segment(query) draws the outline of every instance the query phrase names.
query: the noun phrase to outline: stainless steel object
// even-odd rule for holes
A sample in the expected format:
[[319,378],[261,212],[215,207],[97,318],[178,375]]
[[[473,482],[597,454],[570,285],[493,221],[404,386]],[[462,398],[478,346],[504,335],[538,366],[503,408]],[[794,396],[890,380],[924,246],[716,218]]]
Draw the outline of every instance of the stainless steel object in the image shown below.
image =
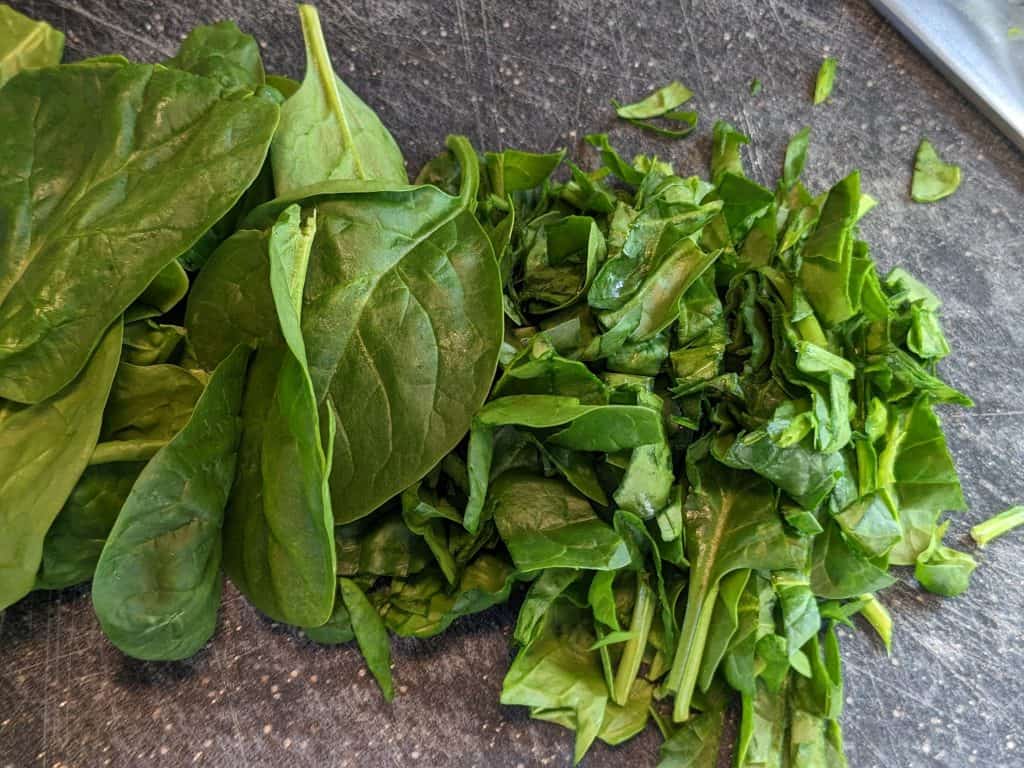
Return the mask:
[[872,4],[1024,152],[1024,0],[871,0]]

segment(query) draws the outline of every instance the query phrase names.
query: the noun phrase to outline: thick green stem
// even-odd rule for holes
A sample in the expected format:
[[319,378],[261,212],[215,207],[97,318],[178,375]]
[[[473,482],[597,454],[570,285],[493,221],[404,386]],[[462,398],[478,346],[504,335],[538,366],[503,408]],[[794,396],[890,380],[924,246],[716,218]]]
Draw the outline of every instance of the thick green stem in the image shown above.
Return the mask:
[[685,618],[667,684],[668,689],[675,691],[675,700],[673,718],[676,722],[684,722],[689,718],[691,701],[695,688],[712,616],[712,608],[717,597],[719,584],[715,583],[704,595],[691,584],[691,591],[688,597]]
[[624,706],[628,700],[632,686],[639,672],[647,642],[649,632],[653,621],[655,605],[653,591],[649,585],[646,574],[637,572],[637,591],[629,630],[634,635],[626,644],[616,672],[612,694],[613,702]]
[[1024,506],[1015,506],[971,528],[970,534],[980,548],[984,548],[991,540],[1000,536],[1018,526],[1024,525]]
[[892,632],[893,626],[892,618],[884,604],[872,595],[864,595],[867,601],[861,610],[861,614],[876,631],[886,648],[887,653],[891,653]]

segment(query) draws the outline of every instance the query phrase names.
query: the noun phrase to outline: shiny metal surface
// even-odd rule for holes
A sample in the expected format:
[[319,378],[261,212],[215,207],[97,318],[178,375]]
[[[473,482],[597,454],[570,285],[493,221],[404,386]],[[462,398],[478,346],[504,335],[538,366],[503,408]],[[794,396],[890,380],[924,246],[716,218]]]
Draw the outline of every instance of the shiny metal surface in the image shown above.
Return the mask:
[[1019,0],[871,0],[872,4],[1003,131],[1020,149],[1024,152],[1024,3]]

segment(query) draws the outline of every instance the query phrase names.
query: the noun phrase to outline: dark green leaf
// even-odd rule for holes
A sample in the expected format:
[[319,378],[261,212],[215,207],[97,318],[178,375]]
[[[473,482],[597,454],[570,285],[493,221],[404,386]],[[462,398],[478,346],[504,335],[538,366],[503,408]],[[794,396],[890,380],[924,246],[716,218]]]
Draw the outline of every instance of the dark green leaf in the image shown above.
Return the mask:
[[555,567],[601,570],[621,568],[629,562],[629,555],[624,542],[615,531],[597,517],[587,500],[563,481],[519,472],[508,472],[493,482],[488,498],[493,518],[518,570],[524,573]]
[[[277,106],[260,98],[226,94],[217,82],[171,68],[103,61],[28,72],[5,87],[0,106],[0,135],[6,136],[0,158],[1,178],[30,178],[32,183],[5,186],[0,198],[4,218],[24,221],[0,246],[0,396],[23,402],[40,402],[65,386],[83,367],[105,331],[168,265],[232,206],[258,174],[279,115]],[[44,307],[36,303],[43,292],[48,297]]]
[[70,384],[53,397],[35,405],[19,407],[0,402],[0,514],[0,529],[5,533],[0,540],[0,610],[12,604],[32,590],[42,558],[45,535],[58,515],[86,467],[99,436],[103,409],[114,377],[121,348],[122,325],[119,320],[105,333],[87,365]]
[[334,519],[328,483],[334,442],[333,419],[328,420],[328,435],[321,436],[319,415],[300,320],[303,288],[316,225],[312,217],[304,221],[298,205],[286,208],[271,231],[268,243],[270,285],[285,349],[259,349],[252,370],[262,386],[254,388],[251,375],[243,410],[244,429],[240,451],[239,475],[225,521],[225,569],[235,583],[260,610],[274,618],[307,628],[322,625],[330,618],[335,595],[336,557],[333,535]]
[[60,589],[91,580],[104,545],[123,505],[144,465],[136,462],[106,464],[87,467],[64,506],[46,534],[40,569],[35,585],[35,589]]
[[104,546],[94,575],[92,594],[94,607],[105,634],[124,653],[145,660],[173,660],[187,658],[199,650],[214,632],[220,600],[221,523],[234,476],[240,425],[238,420],[249,350],[241,347],[227,357],[213,374],[188,423],[146,466],[135,483]]
[[830,519],[825,524],[825,532],[815,537],[812,558],[811,585],[814,592],[818,597],[836,599],[852,598],[865,593],[875,592],[891,585],[896,581],[886,570],[858,554],[846,541],[838,524]]
[[745,568],[766,569],[795,569],[803,567],[807,554],[806,543],[788,534],[777,511],[775,499],[770,485],[756,475],[727,468],[710,459],[692,467],[697,476],[690,479],[694,485],[686,502],[686,529],[687,552],[691,567],[685,618],[668,683],[669,688],[676,691],[675,712],[677,719],[685,719],[697,679],[721,579],[732,571]]
[[265,83],[265,76],[258,43],[250,36],[242,33],[233,21],[223,21],[216,24],[194,28],[180,45],[177,55],[167,61],[165,65],[216,80],[225,88],[241,87],[253,92]]
[[380,687],[385,699],[390,702],[394,697],[394,691],[391,672],[390,641],[384,624],[377,611],[354,581],[343,577],[338,580],[341,598],[351,618],[352,628],[361,652],[368,667]]

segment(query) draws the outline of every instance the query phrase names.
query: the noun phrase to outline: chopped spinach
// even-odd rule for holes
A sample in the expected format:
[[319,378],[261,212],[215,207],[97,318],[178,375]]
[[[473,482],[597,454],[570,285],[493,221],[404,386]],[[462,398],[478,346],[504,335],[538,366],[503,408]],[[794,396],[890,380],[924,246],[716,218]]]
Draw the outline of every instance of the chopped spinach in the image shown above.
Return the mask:
[[832,92],[834,84],[837,62],[834,58],[826,57],[822,62],[818,73],[816,79],[813,98],[813,104],[819,105],[828,99]]
[[939,156],[931,142],[922,138],[915,157],[911,193],[913,200],[920,203],[933,202],[940,200],[954,193],[961,183],[961,170],[959,166],[944,162]]

